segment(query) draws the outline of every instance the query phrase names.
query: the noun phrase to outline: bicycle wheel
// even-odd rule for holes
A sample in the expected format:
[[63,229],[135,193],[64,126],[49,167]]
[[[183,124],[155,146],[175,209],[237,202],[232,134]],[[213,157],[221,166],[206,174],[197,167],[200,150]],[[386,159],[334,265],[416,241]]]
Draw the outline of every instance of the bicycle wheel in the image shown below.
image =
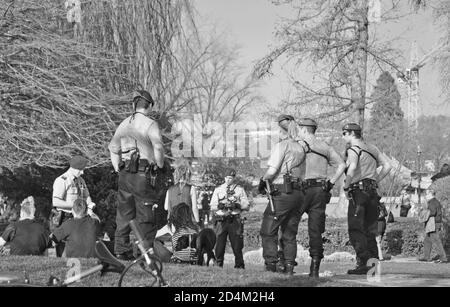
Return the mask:
[[150,269],[145,261],[144,257],[141,256],[140,258],[134,261],[128,265],[122,273],[119,279],[118,287],[159,287],[164,282],[161,275],[162,269],[163,267],[161,261],[155,257],[151,256],[150,257],[155,265],[158,274],[156,274]]

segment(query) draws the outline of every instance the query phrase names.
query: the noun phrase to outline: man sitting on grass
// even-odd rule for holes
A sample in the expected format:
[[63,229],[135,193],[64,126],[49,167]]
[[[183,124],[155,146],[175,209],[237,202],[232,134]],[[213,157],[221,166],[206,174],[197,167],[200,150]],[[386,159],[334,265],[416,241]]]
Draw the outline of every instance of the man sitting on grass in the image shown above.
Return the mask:
[[77,199],[74,203],[72,209],[73,218],[66,221],[60,226],[53,231],[52,238],[56,243],[63,241],[65,241],[65,249],[64,253],[67,258],[91,258],[95,257],[95,244],[100,235],[100,226],[98,220],[90,217],[87,213],[87,205],[85,201],[81,199]]
[[36,210],[34,199],[31,195],[21,203],[20,216],[19,221],[9,224],[0,238],[0,247],[2,247],[8,242],[10,246],[10,255],[43,255],[49,243],[49,233],[46,229],[43,224],[34,219]]

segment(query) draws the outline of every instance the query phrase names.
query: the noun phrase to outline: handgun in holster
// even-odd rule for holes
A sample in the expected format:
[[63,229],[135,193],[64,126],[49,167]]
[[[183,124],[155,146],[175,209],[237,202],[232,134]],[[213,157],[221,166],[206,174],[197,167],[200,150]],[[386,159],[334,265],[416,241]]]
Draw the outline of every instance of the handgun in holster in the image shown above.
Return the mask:
[[355,211],[354,216],[356,217],[358,214],[361,208],[361,205],[357,202],[356,201],[354,195],[355,189],[350,189],[348,193],[349,197],[349,201],[353,201],[353,202],[355,206]]
[[137,173],[139,169],[139,165],[140,155],[138,149],[131,154],[131,155],[129,164],[126,170],[130,173]]
[[126,164],[125,163],[124,161],[120,161],[119,166],[118,164],[119,168],[119,172],[124,169]]
[[214,225],[217,225],[217,223],[222,222],[226,221],[225,220],[225,216],[221,215],[214,214],[213,217],[213,221],[212,221]]
[[145,173],[149,183],[152,187],[155,187],[156,185],[156,181],[158,174],[158,167],[154,164],[152,163],[147,166],[145,170]]
[[292,179],[293,179],[290,171],[286,162],[286,174],[283,175],[283,187],[284,191],[283,192],[287,194],[291,194],[293,191],[293,184]]

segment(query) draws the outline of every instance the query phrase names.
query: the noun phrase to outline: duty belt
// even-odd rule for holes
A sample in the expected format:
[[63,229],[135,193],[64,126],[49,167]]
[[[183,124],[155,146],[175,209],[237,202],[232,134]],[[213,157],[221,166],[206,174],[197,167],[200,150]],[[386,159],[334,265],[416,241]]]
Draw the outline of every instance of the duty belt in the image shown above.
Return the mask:
[[[299,181],[294,181],[290,184],[292,184],[292,189],[301,190],[303,189],[302,183]],[[274,187],[277,191],[282,192],[284,189],[284,185],[282,184],[274,184]]]
[[303,188],[305,189],[313,187],[322,187],[326,184],[326,180],[324,179],[308,179],[302,182],[302,184]]
[[376,181],[372,179],[363,179],[363,180],[350,184],[349,189],[352,190],[356,190],[367,191],[376,190],[378,187],[378,185]]
[[[139,163],[138,171],[143,172],[144,172],[148,169],[147,168],[152,164],[148,162],[149,161],[145,159],[141,159],[140,158]],[[130,164],[130,160],[125,160],[123,165],[125,169],[129,169],[128,168]]]
[[236,214],[234,215],[231,214],[227,215],[214,215],[213,218],[216,222],[229,222],[229,223],[233,222],[234,219],[240,219],[240,214]]

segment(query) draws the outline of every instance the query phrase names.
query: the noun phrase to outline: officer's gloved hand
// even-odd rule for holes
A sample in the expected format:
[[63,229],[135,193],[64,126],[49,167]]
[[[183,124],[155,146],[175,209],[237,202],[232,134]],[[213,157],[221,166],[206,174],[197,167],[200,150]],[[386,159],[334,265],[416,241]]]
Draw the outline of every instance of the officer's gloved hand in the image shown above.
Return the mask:
[[331,193],[329,192],[333,189],[334,185],[330,180],[327,180],[325,184],[325,191],[329,193]]
[[261,178],[258,186],[258,192],[263,195],[266,195],[266,182],[262,179],[264,178]]
[[101,221],[99,217],[94,213],[92,209],[88,209],[87,211],[87,215],[91,217],[91,218],[96,220],[100,223]]

